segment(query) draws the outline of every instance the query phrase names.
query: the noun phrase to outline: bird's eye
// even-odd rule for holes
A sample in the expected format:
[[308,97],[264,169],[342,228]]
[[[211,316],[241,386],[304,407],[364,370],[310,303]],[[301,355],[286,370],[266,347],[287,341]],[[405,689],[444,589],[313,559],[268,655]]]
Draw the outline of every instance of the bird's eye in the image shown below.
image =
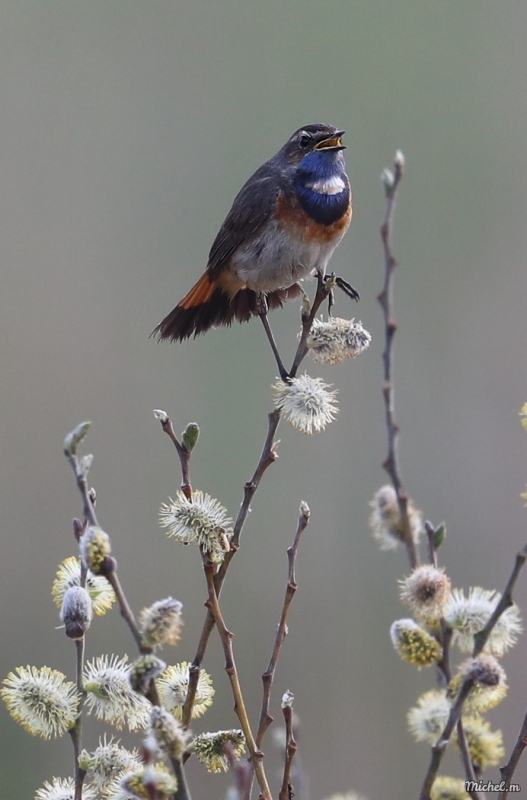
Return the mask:
[[311,140],[311,136],[307,133],[303,133],[300,137],[299,142],[300,146],[302,149],[306,149],[309,145]]

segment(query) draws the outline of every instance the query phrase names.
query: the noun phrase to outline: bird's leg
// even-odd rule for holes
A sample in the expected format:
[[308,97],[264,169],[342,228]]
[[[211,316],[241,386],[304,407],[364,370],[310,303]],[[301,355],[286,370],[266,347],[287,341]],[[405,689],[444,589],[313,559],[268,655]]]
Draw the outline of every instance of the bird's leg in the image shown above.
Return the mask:
[[261,320],[276,361],[280,376],[283,381],[289,381],[289,374],[284,366],[275,341],[273,334],[268,321],[268,307],[266,298],[264,294],[260,293],[257,298],[258,313]]
[[334,292],[332,289],[329,291],[328,298],[328,317],[332,317],[332,309],[335,302],[334,296]]

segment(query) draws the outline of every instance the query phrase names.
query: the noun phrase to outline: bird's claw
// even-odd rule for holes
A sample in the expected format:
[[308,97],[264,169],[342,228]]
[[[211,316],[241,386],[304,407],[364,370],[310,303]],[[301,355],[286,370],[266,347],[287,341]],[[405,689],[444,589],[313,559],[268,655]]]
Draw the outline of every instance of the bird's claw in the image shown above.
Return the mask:
[[335,285],[339,287],[347,296],[356,301],[358,301],[360,298],[359,292],[355,289],[346,281],[340,277],[335,277]]

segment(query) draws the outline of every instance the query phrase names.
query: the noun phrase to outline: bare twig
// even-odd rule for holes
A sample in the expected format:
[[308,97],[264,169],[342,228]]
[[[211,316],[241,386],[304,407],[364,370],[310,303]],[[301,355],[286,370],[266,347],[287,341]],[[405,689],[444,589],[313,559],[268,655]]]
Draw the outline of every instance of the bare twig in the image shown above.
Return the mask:
[[236,793],[236,800],[244,800],[251,788],[252,784],[252,778],[253,774],[250,763],[236,759],[232,743],[227,741],[224,745],[224,753],[226,757],[233,774]]
[[174,800],[191,800],[191,796],[182,760],[181,759],[171,758],[170,760],[174,774],[177,780],[177,789],[174,795]]
[[[266,470],[277,458],[276,448],[278,443],[273,440],[280,420],[280,413],[277,409],[268,415],[268,428],[266,437],[259,461],[252,477],[244,486],[244,496],[234,526],[233,536],[231,542],[231,549],[226,555],[220,567],[214,577],[215,592],[219,598],[222,586],[229,566],[238,548],[241,533],[249,512],[251,502]],[[206,616],[195,657],[189,670],[189,682],[186,699],[182,711],[182,723],[185,728],[190,724],[192,708],[197,688],[201,666],[210,636],[215,624],[214,617],[209,608]]]
[[503,593],[493,612],[484,628],[474,636],[474,640],[475,644],[473,654],[475,656],[481,652],[487,641],[492,630],[500,617],[506,609],[513,605],[512,593],[520,572],[524,565],[527,558],[527,544],[522,550],[517,553],[514,566]]
[[471,678],[464,681],[454,702],[451,708],[448,720],[442,733],[436,744],[432,748],[432,752],[431,761],[419,795],[419,800],[430,800],[430,791],[437,775],[438,770],[448,743],[455,727],[460,719],[463,705],[474,683],[473,679]]
[[308,524],[310,513],[306,503],[302,503],[295,537],[293,543],[287,550],[289,567],[288,572],[288,578],[283,606],[272,653],[267,669],[262,676],[263,694],[259,725],[256,737],[256,746],[261,749],[266,731],[274,719],[269,713],[270,695],[279,654],[287,633],[287,619],[290,605],[297,588],[295,572],[296,557],[301,536]]
[[523,752],[527,746],[527,711],[526,713],[516,741],[510,756],[509,760],[505,766],[500,769],[501,777],[504,782],[504,787],[500,792],[498,796],[498,800],[505,800],[509,795],[509,789],[511,785],[513,776]]
[[206,604],[213,616],[223,647],[225,659],[225,669],[229,678],[234,699],[234,710],[237,715],[245,737],[252,764],[261,792],[263,800],[272,800],[270,790],[262,763],[263,755],[257,748],[248,717],[243,697],[233,652],[232,643],[233,635],[226,627],[219,604],[214,579],[214,564],[204,559],[204,571],[206,576],[208,591],[208,599]]
[[286,730],[286,750],[282,784],[279,795],[279,800],[290,800],[293,796],[293,792],[291,784],[291,774],[292,764],[297,748],[297,744],[294,737],[293,724],[292,694],[291,701],[282,702],[282,707]]
[[159,420],[163,430],[169,437],[172,441],[176,449],[180,462],[182,474],[182,479],[181,490],[190,501],[192,498],[192,488],[189,473],[189,464],[191,453],[178,439],[176,435],[171,421],[168,415],[162,415],[162,412],[155,411],[155,415]]
[[79,462],[76,455],[65,451],[65,455],[75,475],[76,481],[83,503],[83,515],[90,526],[100,527],[96,516],[94,504],[90,496],[86,474],[80,467]]
[[[82,790],[86,772],[84,769],[79,766],[78,759],[80,754],[82,738],[82,714],[79,713],[74,726],[69,732],[72,742],[74,754],[74,773],[75,787],[74,800],[82,800]],[[82,675],[83,671],[85,643],[84,635],[81,639],[75,640],[76,654],[76,679],[77,689],[81,698],[79,705],[79,711],[81,710],[83,705],[86,694],[84,690],[83,679]]]
[[383,353],[384,373],[384,383],[383,392],[388,442],[388,454],[383,466],[390,477],[397,497],[404,534],[404,540],[411,568],[418,566],[419,560],[408,513],[408,497],[403,488],[398,461],[397,444],[399,429],[395,421],[395,415],[393,381],[393,340],[396,330],[393,314],[393,275],[397,263],[393,254],[391,241],[394,211],[397,192],[403,173],[404,159],[399,152],[395,159],[393,173],[387,170],[382,174],[386,193],[386,206],[385,217],[380,231],[384,250],[385,276],[383,289],[377,298],[383,311],[385,324],[385,348]]
[[305,357],[308,351],[307,341],[313,322],[318,311],[323,302],[329,297],[334,283],[334,276],[329,276],[325,277],[321,272],[317,272],[317,291],[309,312],[303,311],[302,316],[302,329],[298,346],[289,375],[290,378],[294,378],[302,361]]
[[138,648],[141,653],[147,653],[152,652],[152,648],[144,645],[138,626],[131,608],[127,600],[118,577],[116,569],[105,576],[114,590],[118,603],[121,615],[127,624],[130,630]]

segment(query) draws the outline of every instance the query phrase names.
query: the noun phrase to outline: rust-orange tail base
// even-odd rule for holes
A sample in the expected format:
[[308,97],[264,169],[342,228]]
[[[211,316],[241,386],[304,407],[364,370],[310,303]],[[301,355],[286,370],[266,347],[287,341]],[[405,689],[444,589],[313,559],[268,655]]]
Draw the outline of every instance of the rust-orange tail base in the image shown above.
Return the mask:
[[[151,334],[159,340],[180,341],[204,333],[212,327],[219,326],[230,326],[235,319],[245,323],[258,314],[257,293],[249,289],[240,289],[232,298],[216,284],[210,280],[206,272],[185,297],[161,322]],[[301,290],[297,283],[286,289],[279,289],[265,295],[269,309],[281,307],[286,300],[298,296]]]

